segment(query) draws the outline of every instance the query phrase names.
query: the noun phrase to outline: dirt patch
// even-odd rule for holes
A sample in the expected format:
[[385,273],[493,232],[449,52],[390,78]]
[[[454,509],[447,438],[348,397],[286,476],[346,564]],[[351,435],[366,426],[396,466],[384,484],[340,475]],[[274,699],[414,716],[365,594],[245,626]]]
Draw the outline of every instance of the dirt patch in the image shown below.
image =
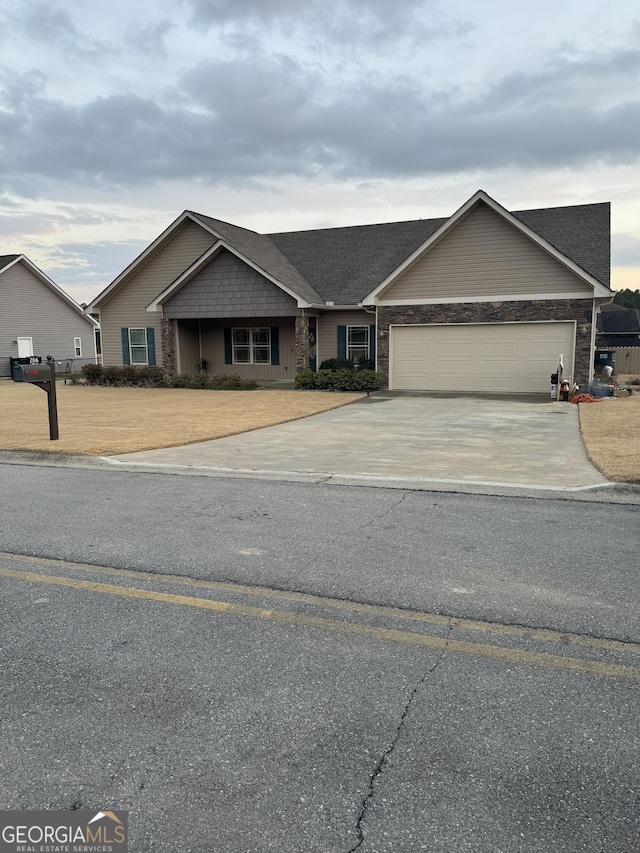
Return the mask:
[[588,456],[592,463],[610,480],[622,482],[640,483],[640,393],[635,393],[629,398],[609,398],[597,403],[584,403],[579,405],[581,432]]
[[37,387],[3,380],[0,384],[0,449],[98,455],[112,455],[188,444],[228,436],[298,419],[339,407],[362,398],[363,394],[269,390],[241,391],[205,391],[182,389],[106,388],[57,384],[60,439],[49,441],[47,398],[45,392]]

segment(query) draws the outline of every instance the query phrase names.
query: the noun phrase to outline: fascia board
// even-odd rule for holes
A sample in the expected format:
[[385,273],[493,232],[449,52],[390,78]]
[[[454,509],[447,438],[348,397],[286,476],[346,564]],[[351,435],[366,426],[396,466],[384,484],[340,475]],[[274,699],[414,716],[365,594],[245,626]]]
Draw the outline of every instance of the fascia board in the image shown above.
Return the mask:
[[21,262],[38,278],[72,308],[95,328],[99,328],[99,323],[86,312],[71,296],[66,293],[51,279],[34,264],[24,254],[19,256],[0,270],[0,274],[6,271],[16,264]]
[[376,305],[376,298],[422,255],[424,254],[437,242],[480,201],[484,202],[499,215],[582,279],[594,288],[594,295],[604,296],[611,292],[608,288],[532,230],[482,190],[479,190],[463,205],[438,229],[395,270],[366,297],[363,302],[372,301]]
[[189,211],[185,211],[173,222],[122,272],[88,305],[87,310],[94,313],[110,298],[128,276],[139,267],[142,266],[167,238],[171,236],[183,224],[186,219],[190,219],[203,228],[204,224],[194,218]]
[[[149,312],[158,311],[163,304],[180,289],[216,254],[222,249],[226,249],[272,283],[296,300],[298,308],[310,308],[312,304],[304,300],[297,294],[244,255],[226,241],[219,237],[213,229],[209,228],[211,234],[218,237],[218,242],[200,257],[157,297],[145,308]],[[205,225],[198,220],[198,224]]]
[[574,292],[569,292],[530,294],[506,294],[473,296],[439,297],[420,299],[415,298],[388,300],[377,299],[374,304],[378,307],[385,307],[419,305],[457,304],[472,303],[483,303],[531,301],[576,300],[595,298],[591,292],[581,294]]

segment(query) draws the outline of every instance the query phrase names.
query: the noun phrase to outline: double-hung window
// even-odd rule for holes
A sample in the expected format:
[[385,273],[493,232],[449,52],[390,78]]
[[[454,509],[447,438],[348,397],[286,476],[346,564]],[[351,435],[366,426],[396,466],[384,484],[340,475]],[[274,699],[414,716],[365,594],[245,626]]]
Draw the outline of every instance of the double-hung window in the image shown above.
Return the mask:
[[148,355],[147,332],[146,328],[131,328],[128,330],[129,338],[130,364],[148,365]]
[[232,328],[232,342],[233,364],[271,364],[271,329],[267,328]]
[[362,359],[370,359],[370,330],[369,326],[347,326],[346,333],[346,356],[348,360],[352,361],[356,364]]
[[80,337],[74,337],[74,357],[79,358],[82,356],[81,339]]

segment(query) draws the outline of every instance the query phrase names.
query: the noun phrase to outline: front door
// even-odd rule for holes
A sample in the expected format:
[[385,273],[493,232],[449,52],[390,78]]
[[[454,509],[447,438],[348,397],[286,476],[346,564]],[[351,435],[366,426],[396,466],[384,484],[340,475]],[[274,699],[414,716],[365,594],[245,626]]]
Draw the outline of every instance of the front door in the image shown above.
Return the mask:
[[23,358],[33,356],[33,344],[32,337],[17,337],[18,351],[18,357]]

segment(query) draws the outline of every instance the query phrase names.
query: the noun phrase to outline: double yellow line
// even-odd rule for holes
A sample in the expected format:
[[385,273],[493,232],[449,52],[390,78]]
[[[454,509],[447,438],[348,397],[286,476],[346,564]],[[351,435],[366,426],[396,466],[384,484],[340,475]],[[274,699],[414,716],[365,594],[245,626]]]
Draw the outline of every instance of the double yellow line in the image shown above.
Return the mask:
[[[529,651],[513,647],[434,636],[427,634],[282,610],[227,602],[208,598],[169,593],[132,586],[124,586],[26,570],[0,567],[0,577],[23,582],[61,587],[131,599],[188,607],[235,616],[316,629],[340,634],[370,638],[381,641],[516,664],[557,669],[640,683],[640,667],[610,663],[604,661]],[[195,580],[178,576],[146,573],[29,557],[0,552],[0,560],[87,573],[176,585],[274,600],[282,603],[291,602],[363,615],[396,619],[509,637],[515,640],[531,640],[563,643],[568,647],[597,649],[634,655],[640,654],[640,645],[542,629],[532,629],[380,606],[357,603],[313,595],[238,584]]]

